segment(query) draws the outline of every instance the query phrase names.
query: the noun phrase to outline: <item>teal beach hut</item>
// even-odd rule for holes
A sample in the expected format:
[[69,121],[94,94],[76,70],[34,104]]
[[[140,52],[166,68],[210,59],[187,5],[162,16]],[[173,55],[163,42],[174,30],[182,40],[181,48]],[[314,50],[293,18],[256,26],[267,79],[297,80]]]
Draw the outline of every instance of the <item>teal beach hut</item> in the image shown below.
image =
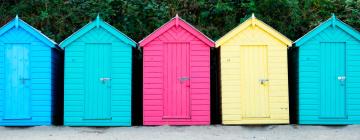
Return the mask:
[[306,124],[360,124],[360,33],[343,22],[337,19],[334,14],[331,18],[324,22],[301,38],[296,41],[295,44],[298,48],[298,106],[299,124]]
[[131,126],[131,111],[132,55],[132,48],[136,47],[136,43],[128,37],[104,21],[98,16],[95,21],[89,23],[62,42],[60,45],[65,51],[64,90],[64,125],[73,126]]
[[55,110],[55,97],[59,94],[61,82],[59,82],[59,78],[61,78],[61,71],[62,52],[55,42],[47,37],[38,30],[34,28],[16,16],[16,18],[0,28],[0,126],[23,126],[46,125],[51,125],[58,114],[59,110]]

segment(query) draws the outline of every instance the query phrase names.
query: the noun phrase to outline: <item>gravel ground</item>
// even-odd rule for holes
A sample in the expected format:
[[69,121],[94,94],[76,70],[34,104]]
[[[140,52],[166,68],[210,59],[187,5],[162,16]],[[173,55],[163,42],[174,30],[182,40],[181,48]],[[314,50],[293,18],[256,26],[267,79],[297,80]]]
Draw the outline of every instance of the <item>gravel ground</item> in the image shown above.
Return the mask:
[[281,125],[257,126],[229,126],[213,125],[211,126],[176,126],[142,127],[69,127],[49,126],[27,127],[0,127],[0,140],[79,140],[128,140],[178,140],[234,140],[296,140],[335,140],[339,139],[346,140],[360,140],[360,125],[338,126],[313,126]]

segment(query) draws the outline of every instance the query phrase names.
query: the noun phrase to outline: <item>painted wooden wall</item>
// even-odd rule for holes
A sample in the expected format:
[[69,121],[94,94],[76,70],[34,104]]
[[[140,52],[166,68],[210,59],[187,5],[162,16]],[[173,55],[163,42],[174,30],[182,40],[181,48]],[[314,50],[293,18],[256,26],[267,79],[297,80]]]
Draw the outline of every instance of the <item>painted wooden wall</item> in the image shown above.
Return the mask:
[[58,94],[58,86],[54,81],[60,73],[56,67],[60,61],[57,59],[61,53],[61,52],[54,42],[50,40],[38,31],[17,17],[16,18],[4,26],[0,30],[0,125],[9,126],[22,126],[45,125],[51,125],[55,112],[60,111],[53,107],[56,94]]
[[[296,44],[299,48],[299,59],[298,63],[299,73],[299,88],[298,98],[299,105],[298,109],[299,113],[299,124],[356,124],[360,123],[360,87],[359,83],[360,77],[360,33],[339,20],[334,16],[297,41]],[[345,76],[345,80],[337,79],[342,76]]]
[[65,50],[65,74],[64,121],[64,125],[77,126],[131,126],[131,110],[132,56],[132,47],[136,47],[136,43],[116,29],[103,21],[98,17],[95,21],[91,22],[60,44]]
[[[253,16],[221,38],[216,42],[216,46],[220,46],[221,72],[221,86],[222,116],[223,124],[268,124],[289,123],[288,79],[287,62],[287,48],[291,45],[291,41],[264,23]],[[264,80],[262,85],[260,80]]]
[[214,46],[213,42],[202,34],[189,24],[177,16],[140,42],[140,46],[143,47],[143,125],[206,125],[210,124],[210,47]]

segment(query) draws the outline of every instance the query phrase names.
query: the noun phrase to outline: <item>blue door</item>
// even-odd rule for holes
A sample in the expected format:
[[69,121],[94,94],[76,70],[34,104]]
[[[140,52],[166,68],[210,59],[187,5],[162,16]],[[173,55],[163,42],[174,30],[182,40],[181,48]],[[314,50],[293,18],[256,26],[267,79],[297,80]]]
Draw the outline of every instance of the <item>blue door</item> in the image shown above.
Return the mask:
[[98,44],[92,43],[94,44],[87,44],[86,52],[85,67],[86,68],[85,73],[85,113],[84,119],[102,120],[111,119],[111,44]]
[[321,82],[320,109],[320,119],[346,119],[346,92],[345,88],[346,84],[346,72],[345,74],[346,66],[345,43],[328,42],[328,43],[320,43],[321,51]]
[[28,48],[29,44],[7,44],[5,51],[5,92],[4,119],[30,119],[30,84],[29,66],[30,68],[29,61],[29,52]]

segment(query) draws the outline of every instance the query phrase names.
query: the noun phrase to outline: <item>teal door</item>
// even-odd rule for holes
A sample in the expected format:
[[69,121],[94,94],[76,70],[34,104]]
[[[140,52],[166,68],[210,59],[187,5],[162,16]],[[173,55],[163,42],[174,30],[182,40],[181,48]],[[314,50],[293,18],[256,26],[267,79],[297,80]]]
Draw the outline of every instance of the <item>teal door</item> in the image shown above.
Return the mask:
[[321,93],[320,97],[321,103],[320,102],[321,109],[320,113],[320,118],[325,119],[337,119],[346,118],[346,89],[345,91],[346,83],[346,72],[345,74],[346,66],[345,43],[336,43],[333,42],[329,43],[320,43],[321,53],[321,59],[320,57],[321,63]]
[[86,47],[84,63],[85,65],[85,79],[84,77],[85,83],[85,106],[84,119],[89,119],[100,120],[111,119],[111,44],[87,44]]
[[30,77],[29,73],[30,69],[29,60],[29,55],[28,44],[7,44],[5,50],[5,99],[4,119],[30,119]]

